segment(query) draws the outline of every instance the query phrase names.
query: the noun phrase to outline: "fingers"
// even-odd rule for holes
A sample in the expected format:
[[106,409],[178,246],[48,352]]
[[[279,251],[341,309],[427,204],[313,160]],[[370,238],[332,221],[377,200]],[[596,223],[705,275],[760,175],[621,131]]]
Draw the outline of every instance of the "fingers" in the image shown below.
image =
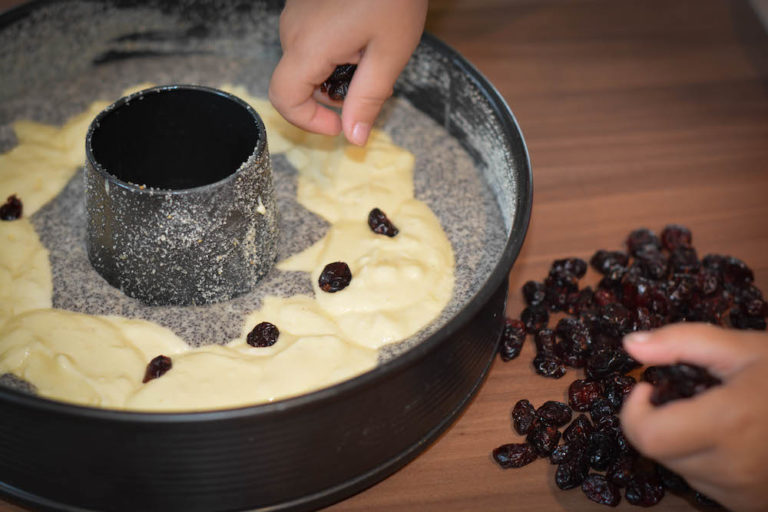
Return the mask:
[[314,97],[316,86],[332,73],[334,66],[330,64],[324,64],[318,60],[310,60],[313,64],[307,67],[307,59],[298,60],[290,54],[285,54],[276,67],[272,76],[269,89],[269,98],[275,108],[291,123],[305,130],[328,135],[337,135],[341,130],[341,121],[336,113],[320,105]]
[[725,378],[740,370],[753,359],[751,351],[746,349],[744,333],[735,333],[706,324],[675,324],[653,331],[645,331],[633,333],[624,338],[624,347],[632,357],[647,365],[670,364],[684,362],[705,367],[721,378]]
[[374,122],[386,100],[391,96],[394,83],[405,64],[396,52],[389,52],[379,44],[373,42],[368,47],[360,62],[351,82],[342,109],[342,122],[343,130],[348,140],[354,144],[362,146],[366,143]]
[[729,410],[729,396],[719,388],[713,388],[693,398],[671,402],[661,406],[653,406],[650,401],[651,385],[643,382],[637,384],[625,401],[620,412],[620,418],[623,430],[629,441],[640,451],[647,456],[661,460],[686,456],[712,448],[718,440],[719,427],[724,420],[712,411]]

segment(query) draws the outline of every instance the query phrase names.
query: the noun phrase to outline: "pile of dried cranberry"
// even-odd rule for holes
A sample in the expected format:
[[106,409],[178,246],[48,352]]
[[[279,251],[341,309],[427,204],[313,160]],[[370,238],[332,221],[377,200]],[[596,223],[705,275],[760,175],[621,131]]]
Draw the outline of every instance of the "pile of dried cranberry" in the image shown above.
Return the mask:
[[[517,357],[528,334],[533,337],[537,351],[532,363],[536,372],[546,377],[561,378],[569,368],[582,368],[585,375],[568,386],[568,404],[551,400],[536,408],[526,399],[518,401],[511,412],[515,431],[527,437],[524,443],[505,444],[493,450],[493,458],[502,468],[521,467],[543,456],[558,466],[555,476],[556,486],[564,490],[580,486],[590,500],[610,506],[618,505],[623,487],[626,500],[633,505],[650,506],[659,502],[667,491],[680,494],[694,493],[697,502],[708,506],[716,503],[690,488],[682,477],[638,453],[624,437],[617,414],[636,381],[638,365],[622,347],[622,336],[634,331],[651,329],[675,322],[707,322],[732,328],[765,330],[768,307],[749,267],[737,258],[712,254],[700,259],[692,245],[692,233],[681,225],[668,225],[658,237],[646,228],[631,232],[626,242],[627,252],[598,250],[589,263],[602,276],[596,287],[580,287],[579,281],[587,272],[587,262],[578,258],[556,260],[544,282],[527,281],[522,290],[527,307],[522,311],[520,320],[508,320],[502,336],[500,355],[505,362]],[[640,378],[655,386],[651,400],[656,405],[691,396],[721,382],[704,369],[688,364],[647,367]],[[562,316],[550,330],[550,314]],[[580,414],[572,421],[572,410]]]

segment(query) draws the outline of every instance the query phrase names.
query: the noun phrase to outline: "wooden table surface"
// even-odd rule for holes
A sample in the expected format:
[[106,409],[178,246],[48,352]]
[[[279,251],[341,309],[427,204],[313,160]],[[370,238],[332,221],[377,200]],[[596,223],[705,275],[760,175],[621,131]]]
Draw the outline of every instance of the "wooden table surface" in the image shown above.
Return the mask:
[[[569,256],[588,258],[599,248],[619,249],[629,230],[643,226],[659,231],[669,222],[690,226],[698,253],[728,253],[743,259],[754,269],[758,286],[768,292],[768,37],[747,0],[432,0],[426,28],[458,50],[484,73],[508,101],[524,132],[532,160],[535,192],[532,218],[525,244],[510,276],[509,315],[518,316],[523,306],[520,288],[529,279],[542,280],[552,260]],[[528,342],[520,358],[507,364],[496,360],[480,393],[459,420],[423,454],[399,472],[366,491],[328,509],[337,512],[393,510],[447,511],[595,511],[603,508],[587,500],[579,490],[559,491],[553,483],[554,468],[543,459],[521,469],[503,471],[489,459],[492,448],[519,438],[510,428],[509,409],[520,398],[529,398],[535,405],[550,399],[564,400],[566,386],[578,373],[572,370],[562,381],[537,377],[531,369],[532,343]],[[696,510],[676,496],[667,496],[656,509],[660,512]],[[23,510],[0,501],[0,512]],[[0,0],[0,9],[19,2],[15,0]],[[623,501],[617,510],[638,510]]]

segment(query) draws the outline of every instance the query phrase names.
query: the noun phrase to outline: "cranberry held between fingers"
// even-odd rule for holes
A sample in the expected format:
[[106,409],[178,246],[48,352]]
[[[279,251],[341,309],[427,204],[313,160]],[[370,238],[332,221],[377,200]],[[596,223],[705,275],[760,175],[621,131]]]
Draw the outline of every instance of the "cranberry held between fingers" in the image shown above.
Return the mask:
[[343,262],[334,262],[326,265],[319,277],[318,283],[321,290],[330,293],[335,293],[345,288],[350,284],[352,277],[349,266]]
[[23,205],[20,199],[14,194],[9,196],[4,204],[0,205],[0,219],[4,221],[9,221],[19,219],[22,215],[23,209]]
[[320,91],[327,94],[332,100],[339,101],[344,100],[347,94],[349,86],[358,65],[350,64],[345,64],[336,67],[333,72],[320,86]]
[[384,212],[378,208],[373,208],[370,212],[368,218],[368,224],[371,230],[375,233],[384,235],[390,237],[394,237],[400,232],[392,223]]
[[159,355],[152,359],[148,364],[146,368],[145,375],[142,382],[146,383],[163,375],[172,368],[172,359],[163,355]]
[[246,342],[253,347],[268,347],[275,344],[280,334],[279,330],[275,325],[268,322],[262,322],[257,324],[247,336]]
[[689,398],[713,386],[721,384],[721,380],[708,372],[705,368],[694,365],[684,364],[655,366],[653,388],[650,399],[651,403],[658,406],[668,402],[682,398]]

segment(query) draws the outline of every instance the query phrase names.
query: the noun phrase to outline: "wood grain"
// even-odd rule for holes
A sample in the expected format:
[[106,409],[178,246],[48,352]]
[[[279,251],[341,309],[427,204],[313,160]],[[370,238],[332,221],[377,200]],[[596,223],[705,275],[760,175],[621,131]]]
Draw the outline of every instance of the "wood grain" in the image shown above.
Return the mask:
[[[751,264],[759,287],[768,291],[768,37],[745,0],[432,0],[426,28],[458,50],[490,79],[509,103],[521,125],[529,147],[534,171],[534,209],[525,245],[511,273],[508,313],[516,317],[523,307],[519,289],[526,280],[544,278],[552,259],[570,256],[589,257],[598,248],[620,248],[627,232],[642,225],[659,231],[668,223],[681,223],[691,227],[699,254],[711,252],[732,254]],[[561,492],[553,484],[554,467],[542,460],[518,470],[500,470],[489,458],[490,451],[499,444],[517,441],[510,427],[509,410],[516,400],[527,396],[535,405],[549,399],[563,399],[574,371],[559,381],[537,377],[531,369],[532,343],[527,344],[520,358],[507,364],[496,361],[481,392],[456,424],[412,464],[368,490],[328,509],[337,512],[400,510],[441,511],[599,511],[601,506],[588,501],[579,491]],[[696,510],[678,497],[669,496],[655,509],[660,512]],[[22,510],[0,502],[0,512]],[[638,510],[623,502],[617,510]],[[0,0],[0,9],[18,1]]]

